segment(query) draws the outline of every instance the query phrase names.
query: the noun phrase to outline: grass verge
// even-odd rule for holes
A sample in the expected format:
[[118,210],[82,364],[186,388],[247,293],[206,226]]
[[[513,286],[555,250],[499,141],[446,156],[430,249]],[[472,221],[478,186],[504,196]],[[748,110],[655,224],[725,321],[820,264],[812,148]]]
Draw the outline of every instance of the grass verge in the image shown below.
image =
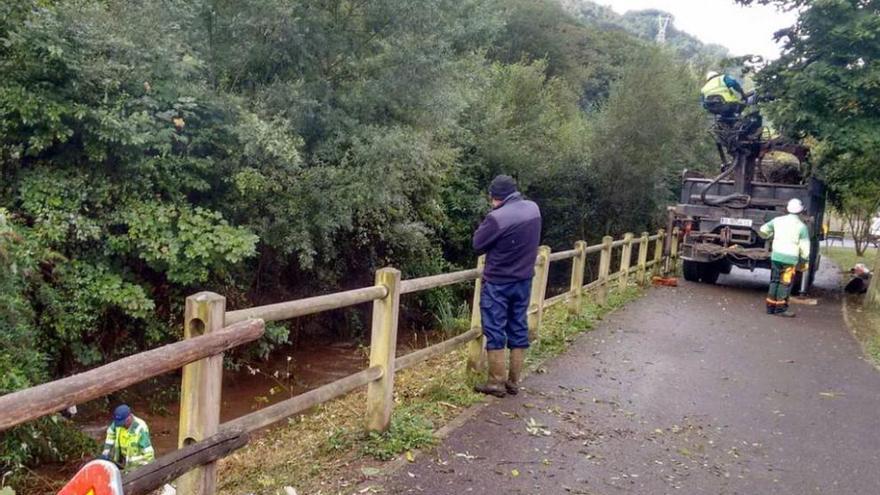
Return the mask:
[[[873,362],[876,367],[880,368],[880,311],[874,310],[868,310],[863,307],[864,295],[844,295],[844,311],[846,322],[861,345],[865,353]],[[870,256],[862,257],[857,256],[854,249],[842,247],[822,248],[822,254],[832,259],[838,266],[845,281],[849,275],[849,269],[857,263],[864,263],[871,268],[873,260]],[[880,276],[875,275],[874,283],[880,283]],[[875,253],[872,249],[867,252],[871,255]]]
[[[322,494],[350,493],[351,488],[381,472],[386,462],[401,456],[411,460],[413,450],[431,446],[437,441],[433,433],[460,414],[468,407],[484,400],[483,396],[472,391],[473,385],[483,377],[465,371],[466,354],[463,348],[398,373],[395,378],[395,409],[390,430],[384,434],[363,433],[364,391],[353,393],[318,407],[310,413],[291,418],[286,425],[275,427],[255,437],[247,447],[220,462],[219,487],[220,494],[239,495],[243,493],[266,495],[284,495],[284,487],[294,487],[299,493]],[[564,305],[548,308],[543,317],[540,341],[534,344],[528,355],[527,367],[537,369],[543,362],[564,352],[576,336],[591,329],[607,314],[639,296],[643,290],[632,287],[625,290],[611,291],[605,307],[586,301],[581,315],[569,315]]]

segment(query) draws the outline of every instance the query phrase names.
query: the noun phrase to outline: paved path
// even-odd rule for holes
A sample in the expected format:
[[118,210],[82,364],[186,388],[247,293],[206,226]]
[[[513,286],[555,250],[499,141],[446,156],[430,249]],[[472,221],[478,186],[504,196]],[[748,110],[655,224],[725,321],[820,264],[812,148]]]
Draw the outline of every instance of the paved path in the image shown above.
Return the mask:
[[[799,318],[784,319],[763,314],[764,272],[739,272],[722,278],[716,287],[683,282],[679,288],[655,288],[645,297],[609,317],[598,329],[581,337],[566,354],[546,365],[546,372],[525,379],[525,394],[492,402],[438,446],[384,481],[386,493],[460,494],[465,493],[508,494],[876,494],[880,493],[880,374],[866,361],[843,323],[833,266],[819,271],[820,303],[816,307],[798,306]],[[526,424],[531,418],[539,426],[529,433]]]

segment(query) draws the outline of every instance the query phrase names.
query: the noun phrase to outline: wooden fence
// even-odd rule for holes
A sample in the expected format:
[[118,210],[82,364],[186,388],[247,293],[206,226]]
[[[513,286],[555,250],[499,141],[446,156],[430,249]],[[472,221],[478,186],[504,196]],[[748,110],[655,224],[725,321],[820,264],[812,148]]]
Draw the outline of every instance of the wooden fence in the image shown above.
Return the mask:
[[[123,476],[126,495],[146,494],[172,480],[178,479],[178,493],[209,495],[216,491],[216,461],[247,444],[249,434],[367,385],[366,429],[380,431],[388,428],[392,413],[395,372],[468,344],[468,368],[482,371],[485,360],[479,305],[484,257],[480,257],[477,268],[403,281],[394,267],[377,270],[374,286],[275,304],[227,312],[223,296],[205,291],[186,298],[184,340],[131,356],[86,372],[0,397],[0,431],[108,394],[158,375],[183,368],[180,412],[179,449]],[[369,302],[373,303],[369,368],[220,425],[221,390],[223,351],[260,339],[266,322],[284,320]],[[669,237],[662,230],[653,236],[646,233],[637,238],[628,233],[618,241],[607,235],[601,244],[590,246],[579,240],[571,250],[552,253],[548,246],[539,247],[528,315],[529,336],[532,341],[540,338],[541,319],[546,307],[565,302],[572,315],[581,312],[585,293],[594,293],[597,303],[604,304],[613,283],[625,288],[631,281],[646,285],[653,274],[667,274],[678,261],[678,232]],[[475,281],[470,330],[448,340],[402,356],[395,355],[400,295],[471,281]],[[545,298],[550,263],[572,259],[570,290],[550,298]],[[583,283],[587,256],[596,253],[600,255],[597,280]],[[610,272],[616,259],[620,269]],[[633,264],[635,247],[638,251]]]

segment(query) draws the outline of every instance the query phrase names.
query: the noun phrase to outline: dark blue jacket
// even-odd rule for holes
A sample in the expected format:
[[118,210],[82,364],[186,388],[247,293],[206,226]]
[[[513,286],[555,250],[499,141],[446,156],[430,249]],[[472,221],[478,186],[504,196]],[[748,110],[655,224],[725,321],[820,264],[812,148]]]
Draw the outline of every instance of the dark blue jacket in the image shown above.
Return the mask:
[[486,263],[482,280],[496,284],[510,283],[531,278],[534,274],[534,269],[541,232],[541,214],[536,203],[523,199],[519,193],[514,193],[506,198],[502,204],[487,215],[474,234],[473,246],[477,253],[486,253]]

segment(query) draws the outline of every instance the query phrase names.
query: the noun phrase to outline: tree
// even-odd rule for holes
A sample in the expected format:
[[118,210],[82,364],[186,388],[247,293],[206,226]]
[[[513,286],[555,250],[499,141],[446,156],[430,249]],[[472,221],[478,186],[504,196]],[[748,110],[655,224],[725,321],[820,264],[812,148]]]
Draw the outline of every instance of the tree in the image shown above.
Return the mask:
[[758,73],[757,80],[762,92],[776,99],[768,106],[774,123],[784,134],[800,138],[812,138],[819,143],[815,156],[831,192],[831,200],[839,210],[853,219],[854,236],[865,237],[865,218],[876,214],[880,175],[880,167],[876,157],[880,155],[880,74],[880,0],[738,0],[742,4],[760,3],[800,9],[797,24],[777,33],[776,38],[784,42],[782,56]]

